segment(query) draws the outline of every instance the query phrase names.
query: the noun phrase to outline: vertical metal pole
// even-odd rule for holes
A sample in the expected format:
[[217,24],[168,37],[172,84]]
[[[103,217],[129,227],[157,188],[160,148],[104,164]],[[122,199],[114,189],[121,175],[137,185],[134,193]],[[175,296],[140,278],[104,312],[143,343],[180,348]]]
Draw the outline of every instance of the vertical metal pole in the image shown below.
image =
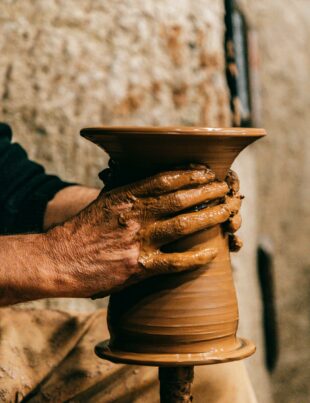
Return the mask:
[[159,370],[160,392],[160,403],[189,403],[193,401],[193,397],[191,392],[191,388],[194,377],[194,366],[188,366],[184,367],[160,367]]

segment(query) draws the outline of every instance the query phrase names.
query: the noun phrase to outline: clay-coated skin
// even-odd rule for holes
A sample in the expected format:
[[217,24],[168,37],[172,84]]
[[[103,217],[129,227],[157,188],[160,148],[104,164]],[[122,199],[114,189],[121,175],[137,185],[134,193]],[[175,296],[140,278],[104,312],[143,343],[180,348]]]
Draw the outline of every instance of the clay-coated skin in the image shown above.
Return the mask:
[[[102,192],[98,199],[73,219],[51,231],[50,236],[62,239],[59,256],[66,256],[67,273],[70,277],[70,296],[91,296],[99,292],[102,297],[136,282],[155,275],[196,269],[205,266],[218,254],[216,248],[198,247],[192,250],[176,253],[165,253],[161,250],[163,246],[186,235],[226,222],[232,222],[232,216],[236,215],[240,207],[241,198],[237,193],[233,193],[227,183],[216,181],[214,173],[204,166],[192,167],[186,169],[164,172],[147,179],[106,192]],[[203,202],[217,203],[207,210],[190,212],[183,211]],[[237,178],[232,182],[237,186]],[[63,248],[69,248],[69,252]],[[238,229],[234,227],[231,231]]]
[[[208,215],[204,213],[178,214],[180,210],[205,200],[213,200],[226,194],[229,188],[225,182],[215,182],[213,173],[204,167],[161,174],[135,184],[108,192],[104,192],[98,197],[99,190],[75,186],[69,187],[58,193],[47,207],[44,222],[45,229],[55,226],[44,234],[19,235],[0,237],[0,255],[2,263],[0,269],[0,302],[2,306],[45,297],[86,297],[95,294],[106,295],[126,285],[152,275],[164,272],[179,271],[196,268],[211,260],[216,253],[216,249],[199,250],[184,254],[164,254],[159,251],[161,245],[195,229],[190,227],[190,218],[195,217],[196,229],[227,220],[229,208],[223,205],[214,209],[214,214]],[[162,232],[167,228],[167,236]],[[85,208],[92,200],[93,204]],[[81,213],[75,216],[83,208]]]

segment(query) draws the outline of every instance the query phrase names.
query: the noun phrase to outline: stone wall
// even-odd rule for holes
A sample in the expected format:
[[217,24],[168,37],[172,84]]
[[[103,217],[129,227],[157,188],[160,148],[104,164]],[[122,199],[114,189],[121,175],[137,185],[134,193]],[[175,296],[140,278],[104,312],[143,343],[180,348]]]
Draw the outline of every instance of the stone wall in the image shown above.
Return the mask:
[[309,346],[310,324],[310,295],[309,291],[310,277],[309,241],[310,237],[310,137],[309,133],[310,121],[310,80],[309,76],[310,60],[309,48],[310,26],[310,9],[308,0],[245,0],[240,3],[252,27],[256,29],[259,42],[260,53],[262,124],[268,131],[268,138],[257,145],[258,154],[257,163],[258,176],[259,234],[273,244],[274,263],[280,344],[280,354],[278,366],[272,377],[275,401],[283,403],[309,403],[310,389],[310,350]]
[[178,0],[178,12],[174,9],[175,1],[113,1],[113,7],[109,1],[72,0],[62,1],[53,0],[13,1],[0,2],[0,18],[1,28],[0,47],[2,56],[0,61],[1,117],[12,123],[16,133],[16,139],[26,146],[32,157],[45,164],[49,171],[56,171],[67,179],[93,184],[98,170],[103,164],[102,154],[78,138],[79,129],[83,126],[101,124],[189,124],[227,125],[229,121],[226,86],[223,74],[222,29],[222,2],[216,2],[210,7],[204,7],[203,2],[197,1],[192,7],[189,0]]
[[[91,185],[99,185],[96,174],[106,165],[107,157],[94,146],[79,138],[79,130],[87,125],[106,124],[193,125],[230,126],[228,94],[224,71],[223,33],[224,29],[223,2],[208,0],[159,0],[155,1],[105,0],[39,0],[17,1],[3,0],[0,5],[0,119],[12,124],[16,140],[23,144],[32,158],[44,164],[48,171],[59,174],[63,178]],[[244,249],[234,260],[240,302],[241,324],[239,333],[254,340],[259,348],[256,355],[247,361],[259,400],[265,403],[269,402],[268,380],[263,365],[263,352],[261,330],[261,311],[255,265],[256,230],[255,177],[255,147],[244,152],[237,166],[243,185],[243,192],[248,195],[243,208],[244,223],[241,234],[246,241]],[[95,310],[102,302],[71,300],[43,300],[32,305],[86,311]]]

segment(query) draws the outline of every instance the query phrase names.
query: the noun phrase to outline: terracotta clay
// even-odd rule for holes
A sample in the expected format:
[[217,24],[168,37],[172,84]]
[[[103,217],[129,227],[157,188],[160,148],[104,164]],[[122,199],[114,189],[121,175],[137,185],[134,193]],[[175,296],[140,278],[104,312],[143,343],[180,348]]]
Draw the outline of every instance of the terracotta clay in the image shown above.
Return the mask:
[[[255,347],[252,342],[236,337],[238,321],[238,310],[230,263],[228,234],[219,224],[206,230],[198,232],[176,241],[169,245],[168,252],[174,252],[192,250],[203,245],[208,249],[217,249],[217,256],[205,267],[194,271],[155,277],[132,286],[110,297],[108,322],[111,339],[97,346],[96,351],[98,355],[114,362],[130,363],[158,366],[186,366],[218,363],[242,359],[254,353]],[[81,134],[104,149],[117,164],[123,174],[125,183],[165,170],[170,167],[183,166],[189,163],[206,163],[215,173],[218,181],[225,178],[232,163],[243,148],[266,134],[262,129],[229,128],[221,129],[195,128],[115,127],[99,127],[82,130]],[[238,227],[238,214],[229,225]],[[235,239],[233,247],[239,249],[240,245]],[[209,209],[217,207],[206,207],[206,215]]]

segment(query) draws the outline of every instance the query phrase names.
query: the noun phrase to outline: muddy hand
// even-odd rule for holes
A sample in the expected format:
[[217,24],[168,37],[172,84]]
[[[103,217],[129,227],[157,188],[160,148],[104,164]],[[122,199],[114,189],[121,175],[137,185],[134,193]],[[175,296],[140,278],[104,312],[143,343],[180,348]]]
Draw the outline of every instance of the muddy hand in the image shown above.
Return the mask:
[[[199,246],[193,250],[180,253],[162,253],[162,246],[178,238],[226,221],[230,218],[232,211],[227,202],[218,205],[219,200],[224,200],[229,188],[226,182],[216,182],[214,173],[206,168],[192,168],[165,172],[133,184],[115,189],[109,192],[102,192],[96,201],[71,220],[52,231],[59,241],[59,255],[63,261],[66,272],[60,274],[60,281],[64,283],[68,290],[68,296],[92,296],[100,291],[101,295],[107,295],[128,285],[156,274],[178,272],[202,267],[211,261],[218,251]],[[198,204],[215,201],[216,205],[204,210],[192,212],[183,212]]]
[[229,218],[232,212],[226,203],[210,207],[201,211],[184,213],[185,210],[199,204],[221,199],[230,191],[226,183],[214,181],[214,175],[209,169],[203,168],[184,171],[174,171],[156,176],[148,180],[125,187],[122,194],[119,189],[110,193],[111,198],[109,202],[111,206],[124,202],[129,204],[129,209],[120,213],[119,220],[120,224],[129,226],[132,220],[138,221],[141,228],[138,233],[140,244],[140,253],[138,261],[144,269],[140,273],[142,278],[161,273],[168,273],[198,268],[210,262],[216,255],[216,249],[206,249],[202,246],[190,251],[179,253],[162,253],[161,247],[179,238],[224,222]]
[[137,280],[161,273],[168,273],[197,268],[209,263],[216,256],[216,250],[202,248],[197,250],[180,253],[161,253],[161,247],[181,237],[227,220],[230,214],[227,208],[223,206],[213,208],[207,212],[203,211],[194,213],[181,214],[184,210],[203,202],[224,197],[228,191],[227,183],[214,182],[214,173],[203,166],[198,169],[177,170],[159,174],[153,177],[110,192],[104,199],[104,203],[109,209],[118,211],[118,221],[123,228],[129,228],[135,223],[139,228],[136,234],[136,238],[139,242],[139,254],[138,261],[140,270],[137,274]]

